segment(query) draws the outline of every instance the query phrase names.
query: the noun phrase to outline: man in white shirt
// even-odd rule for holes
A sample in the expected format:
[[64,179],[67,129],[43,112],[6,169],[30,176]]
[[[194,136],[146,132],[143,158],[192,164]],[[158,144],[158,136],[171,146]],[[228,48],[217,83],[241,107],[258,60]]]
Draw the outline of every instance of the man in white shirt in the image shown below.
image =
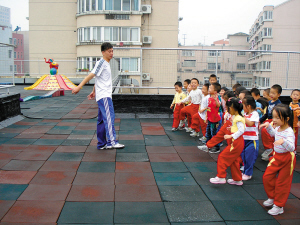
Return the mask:
[[101,45],[101,50],[103,58],[98,61],[92,71],[76,88],[72,89],[72,94],[77,94],[86,83],[95,77],[95,85],[92,92],[88,96],[89,99],[94,99],[95,97],[98,104],[98,108],[97,137],[98,141],[97,148],[101,150],[104,149],[117,149],[126,147],[119,143],[116,139],[116,135],[114,125],[115,116],[114,111],[112,100],[112,87],[111,70],[109,62],[113,57],[113,46],[109,43],[106,42]]

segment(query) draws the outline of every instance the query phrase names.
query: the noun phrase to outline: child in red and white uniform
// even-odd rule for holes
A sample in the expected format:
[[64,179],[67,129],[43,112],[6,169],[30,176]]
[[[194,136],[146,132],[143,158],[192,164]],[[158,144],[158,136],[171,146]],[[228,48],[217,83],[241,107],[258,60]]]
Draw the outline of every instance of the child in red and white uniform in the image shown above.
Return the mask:
[[292,102],[290,104],[291,111],[292,109],[293,111],[294,116],[293,121],[293,128],[295,135],[295,150],[296,152],[298,141],[298,133],[300,125],[300,105],[299,101],[300,97],[300,90],[298,89],[294,89],[291,94]]
[[187,102],[191,101],[191,104],[185,107],[181,110],[180,116],[180,120],[179,129],[182,129],[184,125],[184,121],[185,117],[187,117],[188,125],[187,132],[191,132],[192,130],[191,126],[192,120],[192,116],[196,113],[198,112],[199,107],[201,103],[202,97],[202,92],[199,88],[198,90],[199,82],[197,78],[193,78],[192,80],[191,78],[191,84],[192,90],[186,98],[184,99],[179,103],[177,103],[178,107],[180,104],[188,103]]
[[208,94],[209,84],[204,84],[202,88],[202,94],[203,94],[201,103],[201,107],[199,109],[198,113],[194,114],[192,118],[192,123],[191,127],[193,130],[190,136],[194,137],[199,136],[200,131],[200,127],[201,129],[203,137],[205,137],[206,133],[206,129],[207,125],[206,122],[207,118],[206,111],[208,107],[208,100],[210,96]]
[[258,131],[259,115],[257,111],[256,110],[256,104],[255,99],[251,96],[247,96],[242,99],[243,105],[244,113],[246,128],[245,126],[245,131],[243,135],[244,141],[244,149],[241,155],[244,164],[244,168],[242,176],[242,180],[248,180],[252,178],[253,172],[253,168],[258,155],[259,144],[258,137]]
[[231,139],[231,145],[228,145],[220,154],[218,158],[217,167],[218,172],[216,177],[210,179],[210,182],[216,184],[226,184],[226,169],[230,166],[231,170],[232,178],[227,180],[228,183],[234,185],[241,185],[243,184],[241,171],[240,170],[241,154],[243,150],[244,146],[244,142],[243,135],[245,128],[245,120],[241,113],[243,106],[241,100],[237,98],[230,98],[226,103],[229,112],[232,116],[231,135],[225,135],[223,139]]
[[283,208],[285,205],[289,195],[292,181],[294,168],[296,163],[296,159],[294,151],[295,149],[295,138],[294,133],[292,128],[293,120],[293,116],[291,111],[288,105],[279,104],[274,107],[272,114],[274,128],[267,122],[261,125],[260,124],[260,128],[265,128],[271,137],[275,137],[273,156],[271,157],[267,168],[263,176],[263,180],[264,188],[268,197],[268,200],[264,201],[262,205],[273,208],[268,211],[269,214],[274,215],[278,215],[284,212]]

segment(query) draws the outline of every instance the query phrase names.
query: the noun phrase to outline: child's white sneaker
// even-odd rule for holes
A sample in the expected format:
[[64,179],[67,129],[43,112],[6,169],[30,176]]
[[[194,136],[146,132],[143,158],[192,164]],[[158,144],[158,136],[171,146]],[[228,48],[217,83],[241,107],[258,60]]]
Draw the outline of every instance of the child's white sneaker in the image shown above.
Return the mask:
[[203,146],[197,146],[197,148],[205,152],[208,152],[209,149],[208,148],[206,145],[201,145]]
[[264,206],[269,207],[273,206],[274,202],[274,199],[269,199],[263,202],[263,204]]
[[278,215],[284,213],[283,207],[279,207],[274,204],[272,208],[272,210],[271,208],[268,212],[269,214],[275,216],[273,215]]
[[172,128],[172,132],[173,132],[177,130],[176,128]]
[[198,139],[204,143],[206,142],[206,137],[204,136]]
[[189,135],[192,137],[198,137],[199,136],[199,132],[191,131],[193,132]]
[[189,127],[186,129],[186,132],[190,132],[194,130],[193,129]]
[[220,178],[216,176],[215,178],[210,178],[210,182],[214,184],[225,184],[226,183],[226,179],[224,178]]
[[243,186],[243,181],[234,181],[233,179],[229,179],[227,180],[228,184],[241,186],[242,184]]
[[251,176],[249,176],[245,174],[242,174],[242,180],[245,181],[249,180],[253,177]]
[[183,120],[180,120],[179,128],[183,129],[181,128],[183,128],[185,123],[184,122]]

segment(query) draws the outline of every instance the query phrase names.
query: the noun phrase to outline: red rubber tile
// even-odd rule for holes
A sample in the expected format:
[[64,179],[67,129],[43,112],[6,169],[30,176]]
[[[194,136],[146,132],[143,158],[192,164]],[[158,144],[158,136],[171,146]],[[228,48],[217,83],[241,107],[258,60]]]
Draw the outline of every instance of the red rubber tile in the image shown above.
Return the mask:
[[0,170],[0,183],[9,184],[28,184],[36,174],[38,172],[34,171],[6,171]]
[[79,123],[80,122],[60,122],[55,126],[77,126]]
[[116,172],[118,173],[122,172],[129,173],[151,173],[152,171],[151,166],[149,162],[116,162]]
[[78,172],[73,182],[73,185],[102,185],[100,186],[109,185],[114,185],[115,174],[113,173],[94,173],[82,172]]
[[53,120],[45,119],[41,122],[46,122],[46,123],[50,122],[54,122],[58,123],[62,121],[63,120]]
[[60,146],[54,151],[57,152],[85,152],[87,148],[87,146]]
[[56,150],[58,146],[54,146],[40,145],[32,145],[28,146],[25,150],[26,152],[33,151],[39,151],[44,152],[42,151],[54,152],[55,148]]
[[94,123],[93,125],[85,126],[78,126],[73,130],[96,130],[96,126]]
[[179,153],[179,155],[183,162],[214,162],[214,159],[211,158],[210,155],[204,152],[202,153]]
[[92,141],[91,139],[90,146],[97,146],[98,141],[93,139]]
[[118,123],[122,120],[120,118],[115,118],[115,123]]
[[153,173],[116,173],[115,182],[116,185],[120,184],[135,185],[156,185],[156,184]]
[[64,201],[51,201],[53,202],[47,201],[17,201],[13,206],[8,212],[3,219],[2,222],[18,222],[37,223],[41,224],[42,223],[50,222],[55,223],[57,220],[64,204]]
[[65,185],[72,184],[72,182],[76,174],[75,172],[56,171],[39,171],[29,184],[33,184],[52,185]]
[[144,136],[142,135],[119,135],[118,139],[121,140],[144,140]]
[[145,135],[166,135],[165,130],[164,131],[163,127],[159,126],[145,126],[147,127],[142,127],[142,133]]
[[134,202],[161,202],[160,194],[156,185],[152,186],[130,185],[116,185],[115,196],[115,201]]
[[175,149],[171,146],[166,147],[156,146],[146,146],[146,149],[148,153],[167,153],[165,154],[170,153],[177,153]]
[[31,139],[37,139],[41,138],[44,134],[45,133],[23,133],[25,132],[22,133],[15,137],[13,138],[21,138],[28,139],[26,138]]
[[[116,153],[116,149],[108,150],[98,150],[97,147],[97,140],[93,140],[91,141],[90,146],[87,147],[86,152],[86,153],[89,152],[94,153],[105,152],[107,151]],[[93,145],[91,143],[94,142]],[[95,142],[95,146],[94,144]]]
[[198,153],[201,151],[196,147],[198,146],[174,146],[175,150],[179,153]]
[[159,122],[152,122],[154,123],[148,122],[149,123],[145,122],[143,122],[142,121],[141,126],[150,126],[159,127],[163,128]]
[[115,189],[114,185],[109,185],[99,186],[93,185],[95,186],[83,185],[73,185],[69,194],[67,198],[67,201],[74,201],[79,202],[77,201],[84,202],[109,202],[114,201],[114,189]]
[[52,153],[52,151],[24,151],[22,152],[13,159],[24,160],[44,160],[44,161],[48,159]]
[[4,152],[0,151],[0,160],[10,160],[12,159],[20,153],[21,152],[12,151],[14,152],[10,152],[6,151],[8,152],[2,151]]
[[21,128],[23,129],[17,128],[4,128],[0,130],[2,131],[0,132],[5,133],[20,133],[25,131],[27,129],[25,128]]
[[76,172],[80,164],[80,161],[46,161],[44,165],[41,167],[39,171],[63,171],[70,172],[74,171]]
[[[0,200],[0,222],[3,217],[11,207],[14,203],[16,201],[8,201]],[[0,224],[2,225],[2,223]]]
[[115,127],[115,131],[119,131],[120,130],[120,126],[113,126]]
[[1,170],[20,171],[38,171],[40,168],[45,162],[46,161],[35,161],[17,160],[12,160],[0,169],[3,169]]
[[60,201],[65,200],[68,194],[71,187],[71,185],[40,185],[30,184],[17,200],[27,200],[35,201],[33,200],[48,201]]
[[23,132],[21,133],[45,133],[47,132],[55,126],[50,126],[44,125],[46,126],[34,126],[30,128]]
[[64,119],[79,119],[81,115],[82,114],[68,114],[62,117]]
[[300,183],[292,183],[290,192],[298,198],[300,198]]
[[300,224],[300,219],[293,219],[291,220],[278,220],[278,222],[282,225],[291,225]]
[[96,120],[95,123],[90,123],[82,122],[77,125],[77,127],[89,127],[94,126],[96,129]]
[[82,161],[87,162],[115,162],[116,160],[116,154],[115,152],[105,151],[100,152],[100,151],[97,153],[87,152],[85,153],[83,159],[82,157]]
[[168,154],[154,154],[150,153],[148,155],[151,163],[152,162],[182,162],[181,158],[177,155],[179,154],[172,153]]
[[46,134],[42,136],[41,139],[67,139],[69,135],[61,135],[63,134],[57,135]]
[[19,152],[24,150],[24,148],[25,150],[27,146],[17,145],[7,145],[4,144],[0,145],[0,151],[10,151],[8,152],[15,151],[19,151]]

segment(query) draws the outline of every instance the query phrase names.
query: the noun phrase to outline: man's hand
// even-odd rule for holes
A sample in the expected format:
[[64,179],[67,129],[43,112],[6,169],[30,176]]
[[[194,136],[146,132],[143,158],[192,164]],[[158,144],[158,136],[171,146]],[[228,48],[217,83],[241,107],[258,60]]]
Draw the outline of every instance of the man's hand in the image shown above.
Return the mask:
[[80,87],[76,86],[78,87],[73,88],[72,90],[72,94],[76,94],[80,91]]
[[259,128],[260,129],[264,128],[265,126],[265,128],[269,126],[270,123],[268,122],[265,123],[260,125]]
[[87,96],[88,100],[96,99],[95,98],[95,92],[93,91]]

